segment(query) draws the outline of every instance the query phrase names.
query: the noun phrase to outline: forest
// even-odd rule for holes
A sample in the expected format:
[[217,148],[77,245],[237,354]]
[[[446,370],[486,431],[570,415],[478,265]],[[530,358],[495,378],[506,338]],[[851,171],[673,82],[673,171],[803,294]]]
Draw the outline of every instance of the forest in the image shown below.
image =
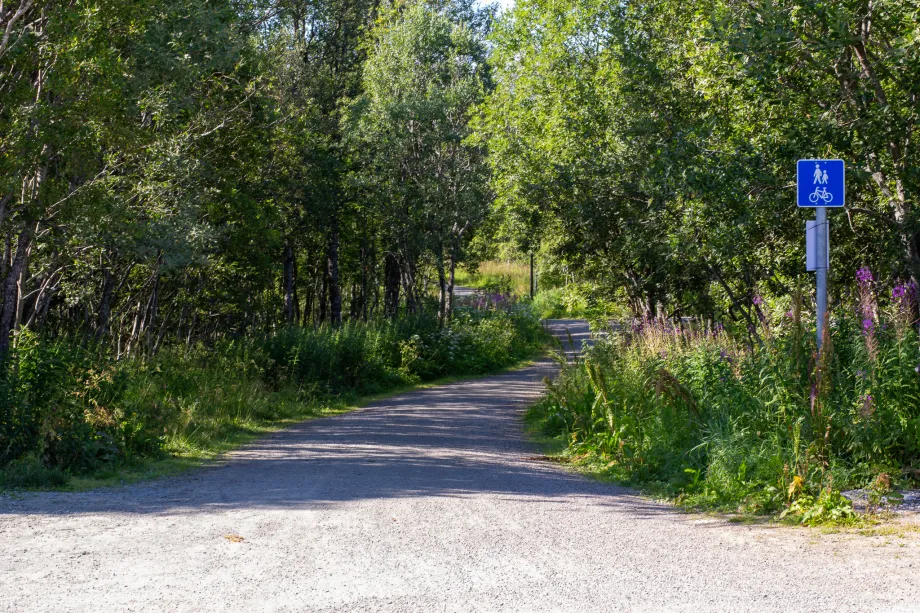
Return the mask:
[[[514,331],[501,350],[520,357],[539,344],[539,326],[525,301],[463,307],[454,299],[455,278],[499,257],[523,262],[534,253],[544,302],[555,296],[595,319],[692,321],[734,333],[749,348],[764,343],[762,324],[775,311],[813,312],[810,279],[804,271],[804,223],[814,211],[795,207],[795,160],[840,157],[846,163],[847,207],[831,212],[831,302],[837,308],[867,302],[856,270],[867,270],[880,300],[866,307],[874,327],[885,308],[916,313],[920,258],[918,110],[920,79],[919,5],[909,0],[815,2],[711,0],[612,3],[602,0],[520,0],[509,9],[462,0],[143,0],[0,0],[0,378],[0,463],[26,461],[69,470],[155,449],[177,419],[150,407],[173,405],[185,431],[196,431],[185,407],[199,386],[159,381],[167,372],[253,371],[253,385],[312,397],[359,387],[367,355],[380,382],[486,370],[509,363],[477,336],[501,319]],[[452,370],[445,346],[462,342],[475,359]],[[296,376],[304,359],[325,361],[327,369]],[[915,337],[903,359],[920,363]],[[154,396],[139,381],[164,391]]]

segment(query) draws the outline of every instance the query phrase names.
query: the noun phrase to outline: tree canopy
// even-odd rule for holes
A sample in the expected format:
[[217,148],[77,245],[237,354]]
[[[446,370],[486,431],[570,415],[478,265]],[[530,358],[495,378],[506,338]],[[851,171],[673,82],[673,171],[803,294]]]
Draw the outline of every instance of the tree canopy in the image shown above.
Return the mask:
[[501,15],[464,0],[318,0],[150,0],[128,3],[105,0],[1,0],[0,16],[0,354],[22,329],[95,338],[119,355],[155,350],[164,342],[202,340],[416,311],[427,301],[449,318],[455,268],[480,256],[470,242],[504,241],[520,252],[537,251],[549,275],[559,266],[638,313],[690,314],[750,321],[757,292],[789,293],[803,273],[803,223],[812,213],[795,207],[793,181],[796,158],[839,157],[847,162],[847,208],[832,215],[835,288],[865,264],[886,280],[920,278],[920,228],[915,201],[918,193],[917,96],[920,80],[915,1],[809,3],[721,0],[611,3],[603,0],[522,0]]
[[520,0],[496,27],[492,59],[496,87],[483,108],[482,129],[487,139],[495,193],[507,234],[528,249],[538,235],[550,259],[563,262],[599,284],[602,291],[625,296],[639,314],[665,306],[669,312],[742,317],[757,290],[787,293],[804,270],[803,223],[813,212],[797,210],[794,198],[795,161],[800,158],[843,158],[847,166],[847,210],[832,214],[835,280],[850,279],[858,266],[869,265],[890,279],[920,276],[916,206],[918,52],[915,2],[827,3],[705,1],[690,3]]

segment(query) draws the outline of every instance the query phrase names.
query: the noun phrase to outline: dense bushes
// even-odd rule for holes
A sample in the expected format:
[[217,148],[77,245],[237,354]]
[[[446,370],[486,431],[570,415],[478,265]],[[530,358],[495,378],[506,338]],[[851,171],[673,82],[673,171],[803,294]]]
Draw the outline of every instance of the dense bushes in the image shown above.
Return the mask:
[[898,286],[885,309],[876,304],[868,271],[862,272],[856,305],[834,310],[825,352],[816,364],[812,333],[803,323],[801,306],[794,301],[771,309],[757,297],[762,316],[759,326],[731,335],[718,326],[676,326],[666,321],[647,321],[613,334],[587,352],[583,360],[566,368],[534,413],[546,434],[565,435],[571,455],[602,463],[603,469],[626,481],[661,487],[688,503],[774,513],[789,507],[815,521],[814,506],[833,512],[838,505],[829,503],[840,489],[863,487],[879,490],[916,477],[920,463],[920,349],[916,328],[912,324],[917,295],[913,286]]
[[509,305],[501,309],[490,303],[483,308],[459,307],[451,324],[441,327],[434,317],[424,316],[364,324],[351,322],[336,328],[291,328],[270,337],[224,342],[212,347],[166,348],[153,358],[116,361],[103,356],[107,353],[71,340],[44,341],[26,332],[20,335],[16,349],[0,375],[0,467],[0,485],[62,484],[68,476],[166,453],[197,454],[221,450],[232,437],[278,421],[302,418],[340,399],[386,391],[403,385],[448,375],[477,374],[507,366],[532,353],[543,341],[542,327],[527,309]]

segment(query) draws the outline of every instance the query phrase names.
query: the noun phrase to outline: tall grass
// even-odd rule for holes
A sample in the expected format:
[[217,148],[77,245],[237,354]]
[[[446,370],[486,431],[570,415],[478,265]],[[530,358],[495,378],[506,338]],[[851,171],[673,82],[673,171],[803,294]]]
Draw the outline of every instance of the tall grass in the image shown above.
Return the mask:
[[487,261],[479,264],[477,268],[471,271],[463,268],[458,269],[456,273],[456,284],[494,292],[509,293],[518,296],[529,296],[530,290],[530,268],[528,262],[505,261]]
[[440,327],[436,318],[427,315],[391,321],[345,324],[336,328],[292,328],[268,337],[226,341],[215,346],[172,347],[146,359],[114,360],[104,351],[67,339],[47,341],[23,332],[13,355],[0,373],[0,487],[60,485],[75,475],[92,474],[151,458],[209,456],[278,424],[306,418],[346,405],[354,399],[445,376],[485,373],[510,365],[532,354],[546,340],[540,323],[525,306],[508,304],[502,309],[490,304],[485,309],[461,308],[449,326]]
[[914,321],[916,291],[901,285],[885,309],[878,306],[870,282],[859,282],[859,304],[835,309],[822,356],[816,360],[812,329],[804,325],[800,303],[771,315],[765,304],[756,336],[727,334],[721,327],[682,327],[663,320],[639,322],[630,330],[616,332],[587,352],[579,363],[565,367],[559,379],[549,385],[549,395],[531,413],[546,435],[564,437],[569,452],[622,480],[661,490],[688,504],[766,513],[791,512],[813,522],[852,514],[838,491],[853,487],[877,491],[915,482],[920,463],[920,345]]

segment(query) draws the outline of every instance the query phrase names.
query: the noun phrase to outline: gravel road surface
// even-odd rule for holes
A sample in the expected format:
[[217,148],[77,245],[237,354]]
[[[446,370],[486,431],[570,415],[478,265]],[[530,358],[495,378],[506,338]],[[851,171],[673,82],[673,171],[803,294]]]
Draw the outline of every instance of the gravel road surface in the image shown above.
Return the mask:
[[[521,411],[541,393],[541,378],[552,370],[550,361],[520,371],[405,394],[345,415],[301,423],[232,453],[222,464],[174,478],[81,493],[47,493],[0,497],[0,611],[598,611],[843,611],[920,610],[920,546],[914,532],[873,537],[780,527],[731,524],[722,519],[686,514],[613,486],[585,479],[539,458],[522,433]],[[587,333],[581,321],[554,324],[573,329],[577,341]]]

